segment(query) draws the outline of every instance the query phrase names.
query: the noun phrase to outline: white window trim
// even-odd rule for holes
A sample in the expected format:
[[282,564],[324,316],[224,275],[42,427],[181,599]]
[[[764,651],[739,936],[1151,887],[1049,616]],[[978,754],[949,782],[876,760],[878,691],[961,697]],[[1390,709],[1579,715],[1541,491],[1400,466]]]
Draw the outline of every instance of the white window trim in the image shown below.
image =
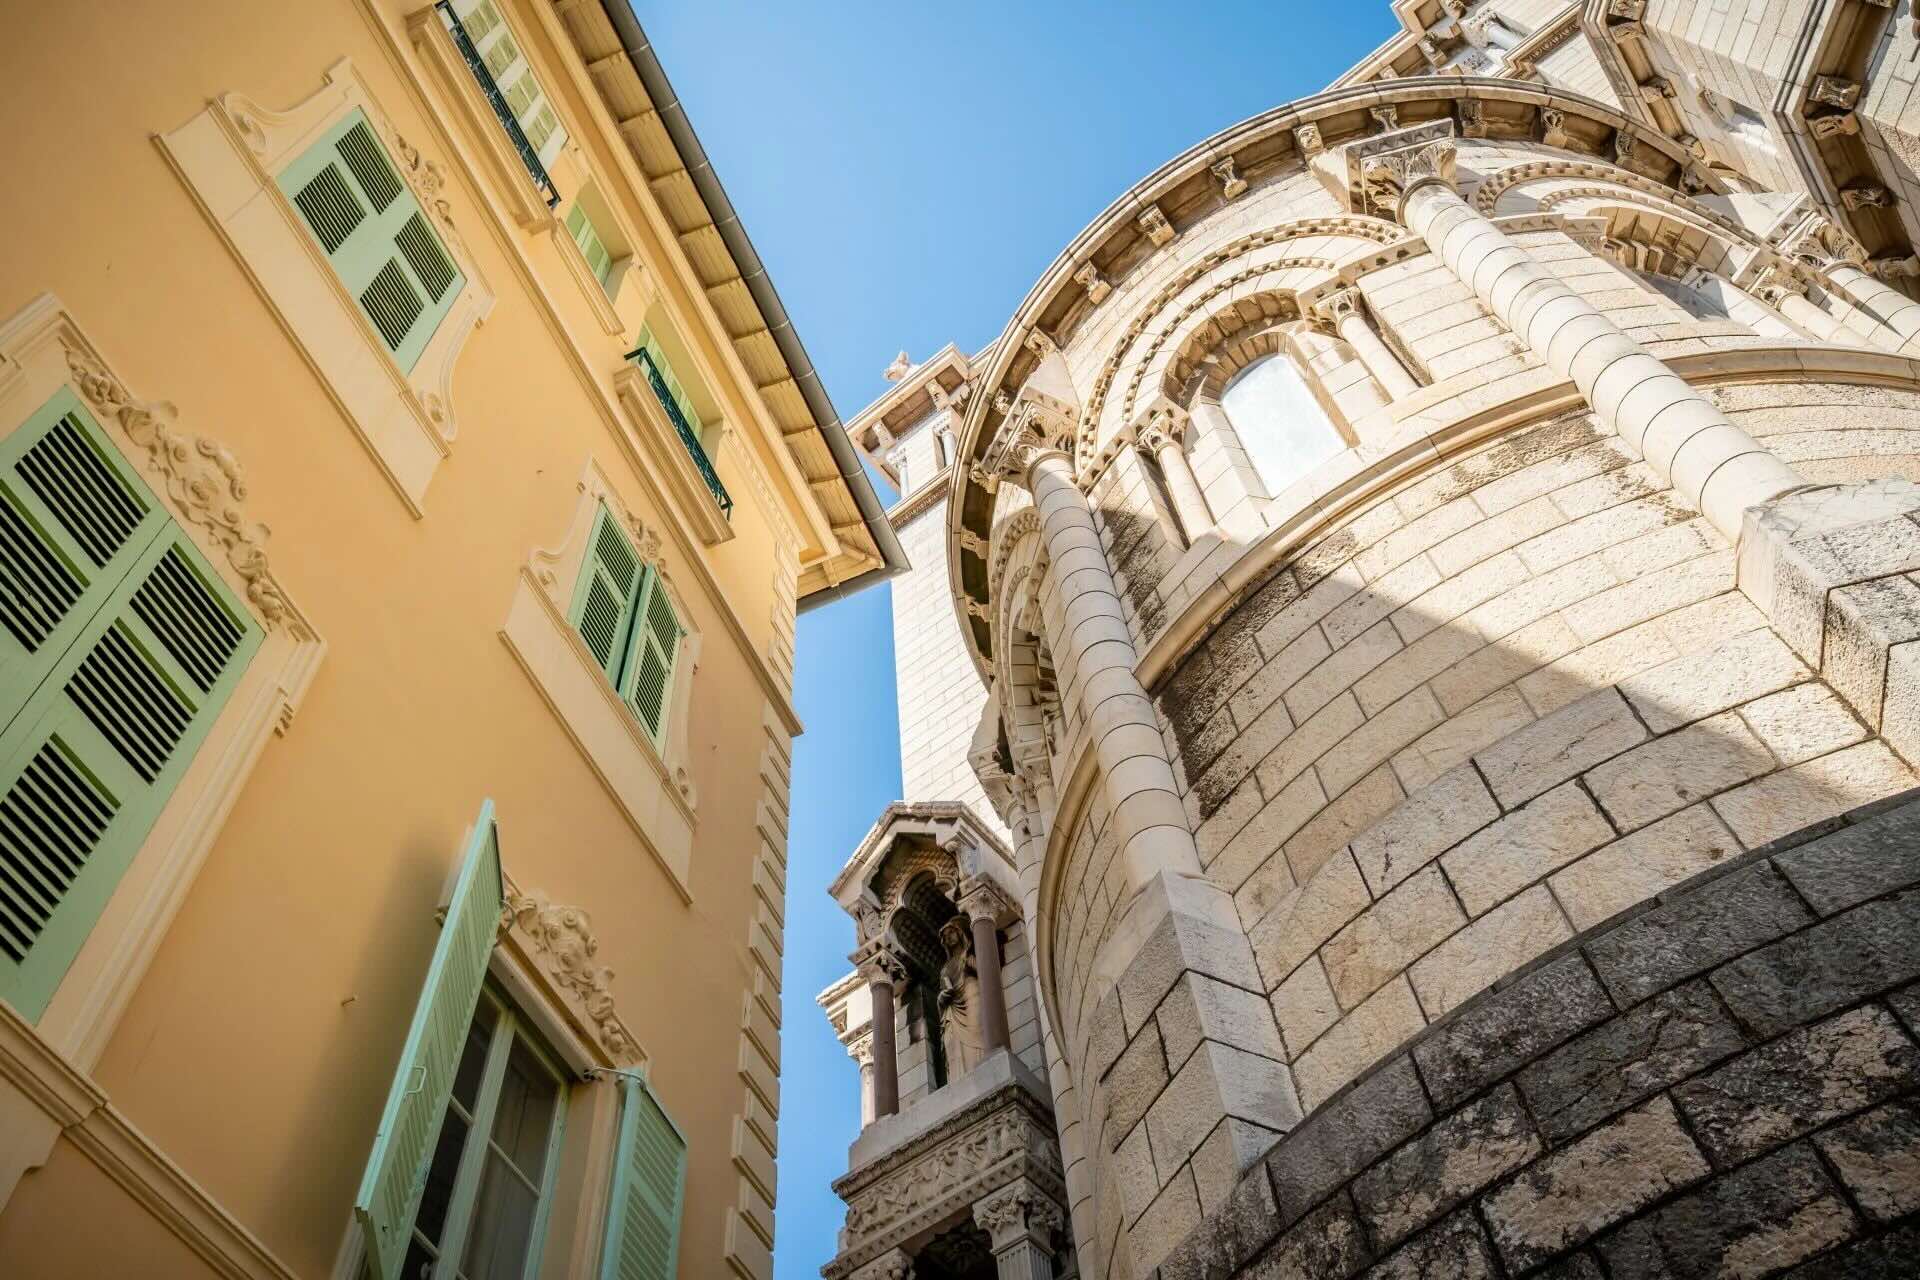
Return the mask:
[[[146,836],[36,1025],[19,1024],[37,1047],[37,1057],[0,1049],[0,1078],[15,1081],[15,1090],[0,1089],[0,1205],[21,1173],[45,1160],[61,1131],[83,1124],[105,1104],[49,1127],[52,1100],[71,1094],[66,1077],[85,1078],[101,1055],[270,737],[287,733],[327,647],[271,570],[264,550],[265,530],[244,518],[244,483],[240,465],[220,442],[183,428],[171,403],[137,399],[57,299],[44,294],[0,325],[0,423],[20,423],[63,387],[72,386],[108,436],[261,624],[265,638]],[[158,1175],[130,1171],[138,1186],[108,1169],[139,1196],[172,1205],[183,1194],[178,1187],[153,1189]],[[279,1275],[285,1272],[258,1259],[232,1269],[235,1275]],[[196,1223],[220,1214],[209,1202],[191,1209]],[[216,1230],[234,1241],[251,1238],[230,1221]],[[153,1152],[149,1164],[172,1168]]]
[[[238,93],[223,94],[185,124],[158,138],[160,147],[413,515],[422,516],[427,487],[458,434],[452,391],[454,365],[471,331],[489,315],[495,297],[450,218],[444,171],[397,132],[350,59],[330,66],[320,90],[284,112],[268,111]],[[401,370],[276,181],[276,174],[355,108],[364,112],[466,281],[409,373]]]
[[[699,663],[701,638],[669,567],[661,558],[660,537],[637,520],[597,463],[590,459],[577,486],[580,495],[567,531],[558,548],[535,550],[522,569],[500,634],[685,903],[692,901],[690,876],[697,798],[690,774],[687,730],[693,678]],[[642,559],[656,568],[685,632],[671,692],[664,744],[656,750],[644,727],[610,683],[568,617],[574,587],[585,560],[597,510],[603,502],[633,539]]]

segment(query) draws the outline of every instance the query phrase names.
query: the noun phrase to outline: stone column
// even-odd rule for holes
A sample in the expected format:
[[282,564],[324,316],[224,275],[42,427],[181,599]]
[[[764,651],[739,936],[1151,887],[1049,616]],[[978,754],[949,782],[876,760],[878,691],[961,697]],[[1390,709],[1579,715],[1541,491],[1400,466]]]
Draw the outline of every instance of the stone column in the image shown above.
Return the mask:
[[873,1043],[872,1034],[849,1045],[849,1055],[858,1066],[861,1083],[861,1124],[863,1128],[876,1118],[875,1101],[876,1074],[874,1066]]
[[989,1234],[999,1280],[1052,1280],[1053,1239],[1065,1221],[1059,1205],[1024,1179],[1019,1179],[985,1197],[973,1206],[974,1221]]
[[1774,269],[1767,272],[1755,282],[1754,291],[1761,300],[1776,309],[1789,321],[1821,341],[1846,341],[1839,333],[1844,327],[1840,321],[1807,297],[1807,285],[1784,270]]
[[1365,159],[1363,173],[1368,198],[1394,211],[1477,297],[1552,370],[1574,383],[1597,417],[1735,545],[1740,541],[1744,511],[1806,484],[1803,478],[1726,418],[1717,407],[1541,264],[1459,195],[1452,184],[1453,145],[1444,140]]
[[1107,793],[1130,889],[1138,893],[1163,872],[1196,876],[1203,873],[1154,710],[1135,674],[1137,657],[1112,572],[1096,528],[1090,503],[1075,481],[1072,459],[1058,447],[1031,440],[1018,446],[1012,459],[1034,501],[1058,594],[1062,623],[1051,645],[1058,670],[1071,669]]
[[998,935],[999,920],[1012,914],[1011,906],[998,888],[986,881],[978,881],[965,888],[959,906],[969,919],[977,965],[982,1004],[982,1027],[988,1053],[1009,1047],[1010,1041],[1007,1008]]
[[1358,288],[1348,287],[1326,296],[1314,307],[1316,317],[1332,325],[1337,333],[1353,350],[1360,361],[1391,400],[1398,400],[1418,390],[1420,385],[1376,332],[1364,312],[1362,299]]
[[881,949],[871,948],[865,955],[856,954],[855,961],[872,997],[873,1113],[875,1120],[898,1113],[899,1106],[898,1064],[895,1041],[895,985],[905,975],[898,959]]
[[1831,252],[1816,239],[1809,238],[1790,253],[1800,261],[1821,271],[1838,291],[1858,308],[1861,325],[1852,327],[1873,344],[1906,354],[1920,354],[1920,304],[1862,270],[1845,256]]
[[1183,446],[1184,424],[1170,412],[1162,411],[1154,416],[1138,436],[1139,446],[1153,456],[1165,478],[1184,540],[1190,544],[1215,524]]

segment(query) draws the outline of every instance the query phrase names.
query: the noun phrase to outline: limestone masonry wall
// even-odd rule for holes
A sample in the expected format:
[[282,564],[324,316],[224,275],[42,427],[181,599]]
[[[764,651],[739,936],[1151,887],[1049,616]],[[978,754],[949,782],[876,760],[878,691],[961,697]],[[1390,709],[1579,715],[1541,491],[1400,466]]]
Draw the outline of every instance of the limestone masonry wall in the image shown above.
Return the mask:
[[1773,841],[1584,931],[1421,1033],[1286,1135],[1216,1211],[1159,1265],[1158,1280],[1309,1275],[1325,1280],[1519,1276],[1637,1280],[1676,1276],[1785,1275],[1807,1280],[1913,1275],[1920,1208],[1920,950],[1911,945],[1920,925],[1920,804],[1911,793]]

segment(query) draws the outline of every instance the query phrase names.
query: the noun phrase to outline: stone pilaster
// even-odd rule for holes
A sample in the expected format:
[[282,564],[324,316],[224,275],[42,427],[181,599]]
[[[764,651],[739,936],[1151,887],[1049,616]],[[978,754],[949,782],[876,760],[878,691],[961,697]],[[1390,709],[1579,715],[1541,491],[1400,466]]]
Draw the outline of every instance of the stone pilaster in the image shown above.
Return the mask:
[[1334,292],[1321,299],[1314,309],[1317,318],[1333,327],[1335,331],[1353,350],[1363,366],[1391,400],[1398,400],[1417,391],[1420,385],[1376,332],[1365,313],[1358,288],[1348,287]]
[[1183,445],[1185,421],[1170,410],[1160,410],[1138,434],[1138,446],[1154,458],[1166,482],[1184,541],[1189,544],[1213,527],[1214,521]]
[[975,1222],[989,1234],[999,1280],[1050,1280],[1053,1275],[1054,1242],[1066,1219],[1057,1203],[1022,1178],[988,1195],[972,1206]]

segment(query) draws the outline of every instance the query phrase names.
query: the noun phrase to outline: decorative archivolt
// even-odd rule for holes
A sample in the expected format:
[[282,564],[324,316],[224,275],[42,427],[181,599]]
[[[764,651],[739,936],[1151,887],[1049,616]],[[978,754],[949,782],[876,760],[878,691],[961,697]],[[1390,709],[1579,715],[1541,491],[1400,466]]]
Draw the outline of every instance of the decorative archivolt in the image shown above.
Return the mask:
[[1508,191],[1525,182],[1547,178],[1580,178],[1631,191],[1660,205],[1708,222],[1726,232],[1744,238],[1746,234],[1738,225],[1687,195],[1659,182],[1614,165],[1590,161],[1554,159],[1517,164],[1497,171],[1482,180],[1471,198],[1473,206],[1485,216],[1496,216],[1497,203]]
[[[1116,340],[1088,395],[1076,447],[1076,463],[1083,467],[1089,465],[1096,451],[1096,434],[1103,404],[1122,366],[1135,343],[1177,297],[1222,265],[1264,247],[1310,237],[1342,237],[1369,244],[1387,245],[1403,238],[1404,232],[1392,222],[1364,216],[1340,215],[1296,221],[1255,232],[1224,244],[1190,264],[1142,304],[1126,329]],[[1262,271],[1282,269],[1284,261],[1267,265]]]
[[1208,397],[1217,399],[1236,375],[1261,359],[1281,352],[1285,345],[1285,331],[1280,323],[1251,327],[1212,342],[1194,361],[1196,375],[1183,380],[1182,392],[1191,387],[1191,398]]
[[1002,595],[1004,582],[1011,557],[1026,539],[1037,536],[1039,531],[1039,516],[1035,507],[1024,507],[1007,518],[995,532],[993,553],[989,564],[988,589],[990,599],[999,599]]
[[[1252,325],[1280,323],[1300,318],[1297,287],[1252,288],[1264,278],[1298,272],[1318,272],[1330,275],[1339,269],[1339,262],[1322,257],[1299,257],[1240,272],[1220,280],[1187,303],[1155,337],[1136,366],[1121,408],[1120,421],[1132,421],[1142,389],[1167,392],[1186,383],[1203,352]],[[1223,305],[1218,299],[1235,291],[1242,295]],[[1164,357],[1160,354],[1177,341],[1178,345]]]

